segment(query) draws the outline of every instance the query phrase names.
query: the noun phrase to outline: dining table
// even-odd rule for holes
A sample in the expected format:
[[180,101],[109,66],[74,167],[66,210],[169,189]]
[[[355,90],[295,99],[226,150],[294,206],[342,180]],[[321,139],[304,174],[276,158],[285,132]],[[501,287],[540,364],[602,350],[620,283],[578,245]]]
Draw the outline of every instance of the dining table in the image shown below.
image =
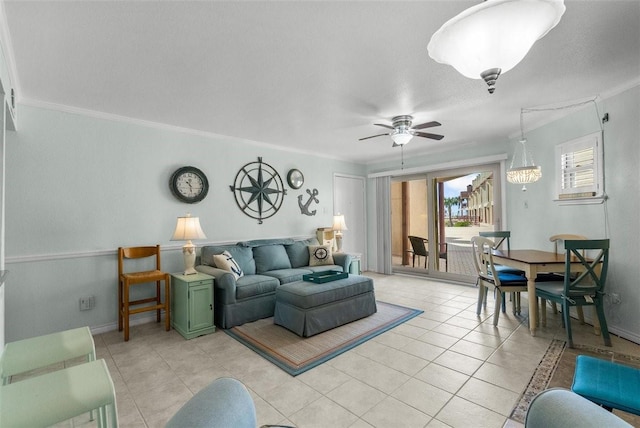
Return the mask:
[[[527,279],[527,287],[529,307],[529,327],[531,335],[535,337],[538,320],[537,301],[535,290],[536,278],[538,274],[542,272],[561,273],[565,272],[565,254],[531,249],[518,249],[514,250],[492,250],[494,262],[497,264],[503,265],[524,271]],[[578,259],[572,260],[570,267],[571,272],[580,272],[584,270],[584,266],[580,263]]]

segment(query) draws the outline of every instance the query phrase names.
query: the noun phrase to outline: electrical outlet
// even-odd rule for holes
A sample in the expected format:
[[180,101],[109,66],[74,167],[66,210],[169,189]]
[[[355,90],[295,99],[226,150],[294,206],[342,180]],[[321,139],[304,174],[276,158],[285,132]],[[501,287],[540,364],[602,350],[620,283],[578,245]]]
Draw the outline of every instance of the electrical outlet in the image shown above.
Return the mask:
[[90,296],[86,297],[81,297],[79,300],[79,308],[81,311],[93,309],[95,306],[95,296]]

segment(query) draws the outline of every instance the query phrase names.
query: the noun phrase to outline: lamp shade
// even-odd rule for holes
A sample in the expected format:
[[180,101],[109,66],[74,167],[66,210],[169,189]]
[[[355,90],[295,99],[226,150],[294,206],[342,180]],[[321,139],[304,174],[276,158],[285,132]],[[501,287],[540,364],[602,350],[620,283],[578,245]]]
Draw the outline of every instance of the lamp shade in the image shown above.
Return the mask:
[[341,231],[348,230],[347,226],[346,225],[344,215],[342,215],[338,214],[333,217],[333,225],[332,229],[337,231]]
[[188,214],[184,217],[178,217],[176,227],[172,238],[170,239],[173,241],[186,241],[196,239],[206,239],[206,236],[203,231],[200,225],[199,217],[192,217]]
[[429,55],[437,62],[450,65],[466,77],[474,79],[486,78],[485,75],[492,75],[494,83],[500,73],[504,73],[510,70],[522,60],[536,41],[544,36],[558,24],[566,8],[563,0],[487,0],[468,9],[446,22],[432,37],[428,45]]

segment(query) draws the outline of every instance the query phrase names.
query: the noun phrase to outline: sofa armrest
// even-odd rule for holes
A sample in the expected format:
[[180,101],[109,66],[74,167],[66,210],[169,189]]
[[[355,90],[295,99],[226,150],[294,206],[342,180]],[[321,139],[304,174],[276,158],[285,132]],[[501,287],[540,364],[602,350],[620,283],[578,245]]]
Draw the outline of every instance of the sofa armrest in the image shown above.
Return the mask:
[[544,391],[535,396],[529,406],[525,419],[525,428],[532,428],[543,427],[547,428],[582,427],[627,427],[631,426],[619,417],[596,404],[569,390],[558,388],[553,388]]
[[334,264],[341,266],[343,268],[343,272],[349,272],[352,257],[349,254],[341,252],[342,253],[333,253]]
[[217,304],[231,304],[236,302],[236,280],[234,275],[227,271],[210,266],[204,265],[199,265],[194,268],[200,272],[215,277],[214,288],[218,290],[215,294]]

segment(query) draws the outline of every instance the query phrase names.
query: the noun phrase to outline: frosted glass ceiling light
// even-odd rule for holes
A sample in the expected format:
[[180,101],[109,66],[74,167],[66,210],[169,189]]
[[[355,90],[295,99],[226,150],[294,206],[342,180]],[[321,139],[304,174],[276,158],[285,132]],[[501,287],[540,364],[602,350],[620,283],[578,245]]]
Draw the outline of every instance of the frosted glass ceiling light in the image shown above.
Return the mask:
[[413,135],[407,127],[401,126],[395,130],[391,133],[391,137],[395,145],[399,145],[402,146],[410,142],[413,137]]
[[518,167],[514,167],[514,163],[517,157],[518,150],[517,145],[510,166],[506,174],[508,182],[523,185],[522,190],[526,192],[526,184],[532,183],[537,181],[542,177],[541,167],[535,165],[532,156],[527,152],[526,145],[527,140],[524,136],[523,125],[523,111],[521,108],[520,119],[521,137],[520,142],[521,146],[521,154],[522,166]]
[[543,37],[558,24],[565,10],[564,0],[487,0],[468,9],[446,22],[432,37],[428,45],[429,55],[437,62],[450,65],[466,77],[474,79],[483,78],[489,86],[489,94],[495,91],[495,82],[501,73],[505,73],[510,70],[522,60],[536,41]]

